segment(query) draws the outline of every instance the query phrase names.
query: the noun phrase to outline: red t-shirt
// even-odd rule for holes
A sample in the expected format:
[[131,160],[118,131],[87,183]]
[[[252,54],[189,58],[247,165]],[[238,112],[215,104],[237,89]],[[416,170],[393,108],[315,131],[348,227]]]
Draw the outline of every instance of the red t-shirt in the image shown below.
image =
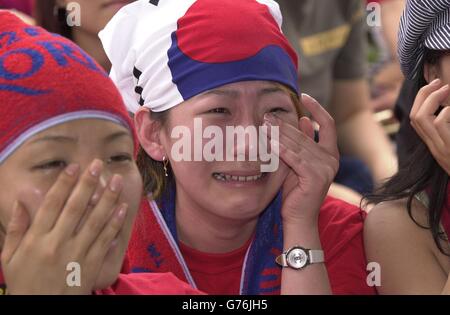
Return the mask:
[[186,283],[181,281],[171,273],[135,273],[133,274],[120,274],[118,279],[115,284],[107,289],[96,291],[95,294],[100,295],[196,295],[203,294]]
[[[120,274],[116,282],[110,287],[106,289],[97,291],[92,294],[98,295],[192,295],[205,294],[195,289],[186,283],[180,280],[171,273],[136,273],[134,274]],[[0,295],[6,295],[6,286],[3,275],[0,267]]]
[[[376,294],[376,289],[367,285],[366,279],[368,274],[366,270],[367,264],[364,250],[362,229],[365,213],[356,207],[336,199],[327,197],[321,208],[319,216],[319,235],[325,255],[325,263],[333,294],[354,294],[365,295]],[[246,251],[251,241],[244,246],[230,253],[224,254],[211,254],[199,252],[180,243],[180,249],[199,290],[211,294],[227,294],[234,295],[239,293],[241,275]]]
[[211,254],[198,251],[189,247],[181,242],[179,244],[180,250],[185,260],[191,274],[196,284],[198,289],[209,294],[216,295],[239,295],[239,292],[242,270],[246,253],[251,243],[251,238],[244,246],[231,252],[222,254]]

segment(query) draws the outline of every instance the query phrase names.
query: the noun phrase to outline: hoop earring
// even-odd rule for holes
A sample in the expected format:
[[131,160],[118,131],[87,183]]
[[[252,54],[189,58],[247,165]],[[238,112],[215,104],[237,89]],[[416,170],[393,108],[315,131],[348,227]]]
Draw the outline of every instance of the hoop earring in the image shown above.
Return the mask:
[[165,178],[166,177],[170,176],[168,174],[168,167],[167,167],[169,163],[168,159],[167,159],[165,155],[163,158],[163,165],[165,174]]

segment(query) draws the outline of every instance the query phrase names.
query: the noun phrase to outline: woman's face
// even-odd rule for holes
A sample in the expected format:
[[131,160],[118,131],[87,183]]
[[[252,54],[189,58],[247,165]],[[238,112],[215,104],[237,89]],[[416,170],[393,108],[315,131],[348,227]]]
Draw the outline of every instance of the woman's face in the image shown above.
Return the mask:
[[61,7],[66,7],[70,3],[75,3],[79,4],[81,11],[81,22],[80,29],[86,32],[93,34],[98,34],[106,25],[119,10],[124,6],[135,1],[131,0],[62,0],[58,0]]
[[[194,129],[194,119],[201,119],[203,132],[207,128],[215,126],[222,130],[223,135],[226,135],[226,127],[256,127],[259,138],[264,136],[258,132],[264,121],[263,117],[267,113],[275,113],[283,120],[297,127],[298,123],[298,114],[289,94],[278,85],[270,82],[260,81],[251,81],[230,84],[209,91],[195,97],[176,107],[171,109],[168,121],[161,134],[161,139],[166,155],[170,158],[171,167],[175,176],[177,191],[177,199],[186,206],[207,211],[219,217],[234,220],[250,220],[255,218],[263,211],[278,192],[288,173],[288,167],[280,160],[278,166],[274,172],[268,173],[261,172],[262,159],[259,154],[256,161],[250,161],[249,152],[258,143],[250,143],[250,137],[245,137],[244,141],[235,140],[235,148],[234,160],[227,160],[224,153],[224,161],[206,161],[204,155],[200,161],[194,161],[194,153],[195,141],[201,140]],[[191,145],[191,162],[185,161],[176,162],[171,152],[174,144],[180,140],[171,138],[171,133],[174,128],[180,126],[186,126],[193,135]],[[245,150],[245,161],[237,161],[237,149]],[[227,139],[223,138],[222,152],[231,152],[226,146]],[[210,139],[204,139],[201,145],[202,151]],[[247,181],[235,180],[245,176]],[[253,181],[250,176],[257,176]]]
[[133,220],[138,209],[142,192],[142,180],[133,157],[134,148],[133,139],[129,130],[115,123],[98,119],[85,119],[65,123],[48,129],[32,137],[22,145],[0,165],[0,224],[4,232],[10,218],[15,201],[20,201],[28,211],[32,222],[34,216],[49,189],[53,185],[59,174],[68,165],[74,163],[80,165],[81,172],[88,167],[94,159],[101,159],[104,163],[104,171],[100,177],[99,193],[114,173],[123,176],[123,190],[120,197],[120,203],[127,203],[130,207],[122,230],[118,237],[118,246],[113,248],[108,254],[102,269],[97,285],[101,287],[114,282],[123,262],[123,256],[126,249],[131,231]]

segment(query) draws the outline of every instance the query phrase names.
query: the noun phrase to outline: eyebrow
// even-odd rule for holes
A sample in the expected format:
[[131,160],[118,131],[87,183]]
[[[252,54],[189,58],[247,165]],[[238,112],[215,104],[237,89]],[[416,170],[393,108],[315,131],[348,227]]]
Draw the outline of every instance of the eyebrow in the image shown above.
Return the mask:
[[74,138],[65,136],[53,136],[49,135],[51,136],[45,136],[37,139],[31,142],[31,144],[33,144],[47,141],[62,142],[72,142],[76,143],[78,139]]
[[[214,89],[205,92],[199,96],[201,96],[214,95],[232,97],[233,98],[237,98],[240,94],[241,93],[235,90],[228,90]],[[269,94],[280,93],[285,93],[285,92],[282,88],[274,86],[275,87],[270,87],[264,88],[257,93],[258,97],[264,96]]]
[[102,143],[108,143],[116,140],[123,137],[130,137],[128,138],[132,139],[132,137],[129,132],[125,131],[119,131],[105,137],[102,141],[104,142]]
[[267,87],[269,88],[265,88],[260,91],[259,91],[258,95],[261,96],[268,95],[266,94],[281,93],[286,93],[282,88],[278,87]]
[[[66,136],[50,135],[49,136],[45,136],[37,139],[31,142],[31,144],[33,144],[47,141],[62,142],[68,142],[75,143],[79,140],[76,138]],[[132,138],[130,134],[128,132],[124,131],[119,131],[114,133],[113,133],[103,138],[102,142],[104,143],[108,143],[116,140],[122,137],[128,137]]]

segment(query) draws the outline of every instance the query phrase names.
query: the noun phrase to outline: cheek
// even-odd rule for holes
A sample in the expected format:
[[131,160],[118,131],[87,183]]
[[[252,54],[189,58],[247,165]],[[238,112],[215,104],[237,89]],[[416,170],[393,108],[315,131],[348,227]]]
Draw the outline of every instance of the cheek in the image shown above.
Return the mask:
[[441,78],[445,83],[450,84],[450,56],[445,56],[441,62],[440,66]]
[[26,184],[19,187],[10,187],[13,188],[9,191],[4,191],[1,195],[1,208],[0,219],[3,226],[7,226],[7,225],[10,220],[15,202],[18,201],[23,205],[29,214],[30,218],[33,219],[40,206],[44,199],[47,189],[43,190],[31,184]]
[[25,207],[30,215],[31,218],[34,218],[35,215],[45,198],[45,196],[49,188],[47,187],[42,188],[38,188],[32,185],[21,188],[18,192],[17,200],[21,202]]
[[176,179],[180,182],[189,183],[189,185],[197,186],[206,180],[210,180],[213,167],[215,166],[214,162],[207,162],[203,161],[195,162],[185,162],[176,162],[171,165],[171,168],[174,174]]

